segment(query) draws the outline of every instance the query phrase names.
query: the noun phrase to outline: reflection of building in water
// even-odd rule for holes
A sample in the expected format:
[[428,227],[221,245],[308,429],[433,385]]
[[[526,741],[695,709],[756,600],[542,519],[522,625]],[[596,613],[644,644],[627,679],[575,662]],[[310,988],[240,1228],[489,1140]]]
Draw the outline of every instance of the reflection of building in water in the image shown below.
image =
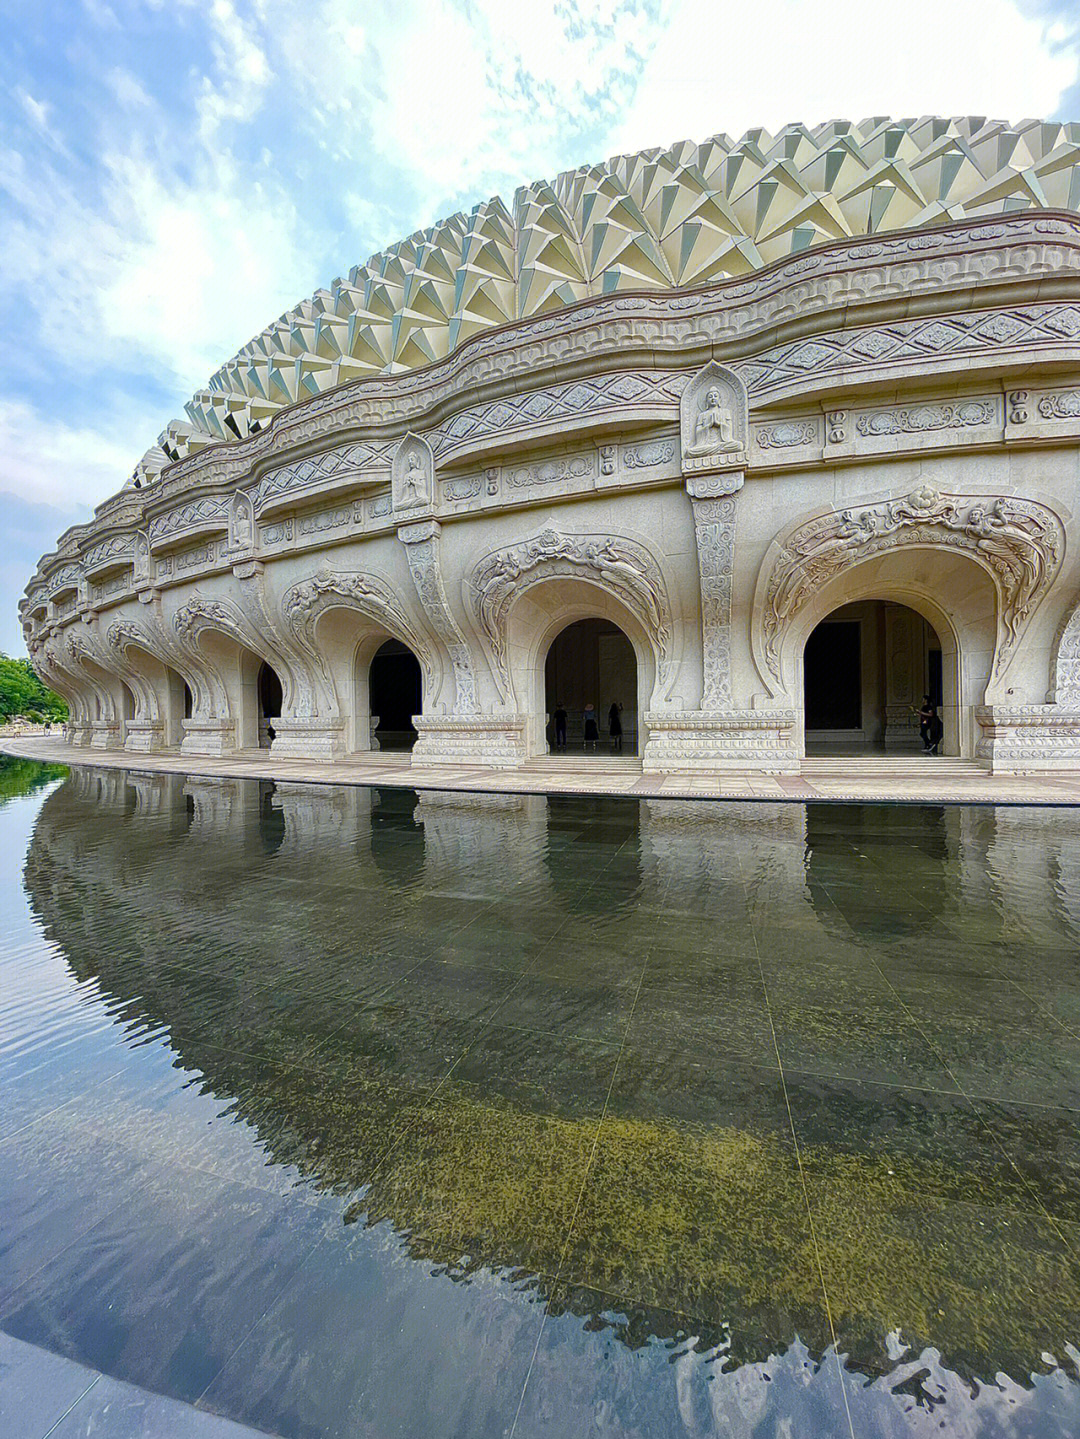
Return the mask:
[[928,116],[721,135],[578,169],[435,224],[368,261],[273,324],[219,370],[145,454],[130,482],[39,561],[20,610],[33,665],[70,703],[73,746],[210,755],[260,748],[321,763],[382,748],[411,749],[410,765],[521,767],[547,753],[553,707],[595,705],[603,733],[612,702],[622,703],[624,746],[651,772],[724,769],[798,773],[808,743],[850,750],[918,744],[911,713],[928,691],[942,709],[944,752],[1002,772],[1074,771],[1080,758],[1080,560],[1074,515],[1080,402],[1075,373],[1080,275],[1080,168],[1075,130],[1062,124]]
[[[659,1068],[654,1043],[611,1045],[499,1019],[498,1003],[522,977],[544,974],[542,956],[518,974],[498,970],[498,928],[490,967],[470,970],[470,983],[494,982],[491,1011],[471,1024],[446,1004],[445,924],[455,905],[459,924],[527,923],[552,936],[563,1005],[596,993],[596,956],[608,962],[606,995],[626,973],[637,924],[685,984],[703,962],[731,953],[729,979],[759,972],[752,918],[766,909],[782,916],[794,941],[761,957],[771,973],[801,964],[802,945],[832,935],[815,874],[815,845],[829,858],[827,822],[795,805],[717,805],[503,797],[465,807],[462,795],[401,795],[394,824],[380,824],[377,791],[198,782],[79,769],[42,804],[24,873],[33,911],[80,981],[95,980],[133,1033],[163,1025],[178,1056],[255,1131],[274,1159],[345,1195],[361,1190],[351,1217],[391,1221],[414,1255],[464,1279],[480,1268],[531,1276],[552,1306],[608,1316],[626,1289],[651,1301],[615,1330],[628,1345],[685,1331],[688,1315],[704,1342],[722,1342],[727,1364],[762,1363],[800,1337],[818,1357],[830,1343],[779,1071],[716,1053],[709,1064],[671,1044]],[[792,1072],[786,1089],[804,1122],[799,1142],[819,1200],[819,1254],[832,1275],[844,1351],[873,1374],[886,1366],[885,1331],[942,1351],[945,1364],[970,1377],[1006,1372],[1026,1384],[1043,1351],[1080,1333],[1080,1276],[1058,1266],[1050,1317],[1023,1234],[985,1221],[1018,1202],[1016,1171],[987,1141],[975,1109],[919,1090],[844,1084]],[[1038,929],[1065,850],[1052,827],[985,810],[953,830],[950,815],[913,834],[918,858],[951,907],[970,867],[989,870],[996,916],[1017,937]],[[923,1214],[933,1242],[918,1244],[892,1221],[900,1182],[919,1195],[978,1193],[980,1203]],[[580,1156],[595,1146],[609,1182],[591,1188],[579,1216],[572,1285],[553,1291],[581,1182]],[[1056,1114],[1030,1116],[1046,1184],[1065,1180],[1054,1161]],[[609,870],[636,903],[583,904],[583,891],[623,853],[628,865]],[[378,851],[404,836],[415,880],[407,896]],[[692,918],[715,923],[715,942],[677,947],[673,927]],[[1075,946],[1075,917],[1058,902],[1052,918]],[[265,845],[266,803],[280,819],[272,850]],[[1011,881],[1022,848],[1035,885]],[[433,1089],[466,1051],[469,1057],[430,1105]],[[868,965],[882,953],[877,942],[862,946]],[[393,1131],[394,1164],[382,1164]]]

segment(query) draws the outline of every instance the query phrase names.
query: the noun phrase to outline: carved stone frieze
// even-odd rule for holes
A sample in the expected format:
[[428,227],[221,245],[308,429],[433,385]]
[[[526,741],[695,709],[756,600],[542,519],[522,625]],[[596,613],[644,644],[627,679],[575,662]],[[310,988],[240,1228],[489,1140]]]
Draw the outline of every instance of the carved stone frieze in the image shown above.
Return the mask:
[[70,587],[77,590],[85,583],[85,576],[81,567],[66,565],[52,572],[50,576],[49,593],[53,595]]
[[463,410],[428,434],[436,458],[444,459],[471,449],[492,435],[533,430],[548,430],[594,414],[651,411],[667,416],[672,415],[690,378],[680,372],[647,370],[618,372],[538,389]]
[[856,418],[856,432],[863,437],[873,437],[923,433],[940,430],[958,430],[994,424],[998,419],[998,402],[993,399],[974,399],[956,403],[936,404],[932,403],[909,407],[894,407],[862,413]]
[[623,467],[630,470],[648,469],[671,464],[676,461],[678,454],[678,442],[674,439],[665,439],[623,446],[621,455]]
[[208,524],[227,530],[230,501],[226,496],[213,496],[193,501],[165,514],[157,516],[148,523],[148,535],[152,544],[159,544],[173,535]]
[[925,371],[928,363],[963,357],[967,360],[1059,350],[1070,355],[1080,346],[1080,304],[1046,303],[1021,306],[1009,311],[991,310],[951,313],[947,317],[900,321],[868,329],[847,329],[781,344],[736,365],[753,399],[764,400],[788,391],[810,390],[826,382],[833,383],[852,370]]
[[791,530],[781,541],[772,562],[765,591],[762,618],[765,663],[775,679],[780,680],[780,641],[796,616],[821,586],[852,564],[902,546],[943,546],[968,553],[995,579],[1000,605],[996,668],[1000,669],[1024,622],[1056,574],[1063,550],[1064,535],[1060,519],[1046,506],[1031,500],[942,494],[926,484],[903,499],[855,510],[834,511]]
[[595,534],[575,535],[548,528],[533,538],[489,554],[475,568],[467,586],[478,625],[489,646],[497,683],[504,700],[511,698],[512,686],[507,650],[506,619],[513,600],[533,584],[556,576],[586,577],[618,596],[638,619],[654,643],[658,657],[661,686],[667,682],[671,666],[673,630],[667,588],[658,562],[642,545],[621,537]]
[[168,558],[169,563],[160,571],[165,574],[179,573],[204,568],[213,564],[217,557],[217,542],[212,540],[178,552]]
[[[355,501],[328,509],[303,514],[286,522],[288,538],[292,538],[295,522],[295,533],[302,538],[310,537],[333,532],[342,532],[351,527],[362,523],[363,513],[360,501]],[[284,531],[283,525],[276,529]]]
[[783,449],[801,446],[817,445],[821,443],[819,424],[816,419],[808,418],[781,422],[777,424],[760,426],[754,431],[754,440],[761,449]]
[[1037,405],[1039,414],[1046,419],[1080,419],[1080,388],[1042,396]]
[[513,489],[529,489],[565,481],[573,481],[591,478],[596,474],[596,454],[590,453],[545,460],[531,465],[508,466],[505,471],[505,481]]
[[290,495],[334,481],[354,476],[360,479],[385,482],[395,443],[376,441],[354,441],[274,469],[263,476],[253,495],[256,511],[283,495]]
[[260,538],[262,543],[266,545],[274,545],[293,542],[294,536],[294,521],[291,516],[283,520],[265,524],[260,527]]
[[87,551],[82,557],[83,566],[88,574],[120,561],[130,559],[133,552],[134,538],[133,534],[113,534]]
[[481,474],[477,474],[442,481],[441,486],[441,492],[444,498],[452,502],[456,502],[471,499],[480,494],[484,482]]

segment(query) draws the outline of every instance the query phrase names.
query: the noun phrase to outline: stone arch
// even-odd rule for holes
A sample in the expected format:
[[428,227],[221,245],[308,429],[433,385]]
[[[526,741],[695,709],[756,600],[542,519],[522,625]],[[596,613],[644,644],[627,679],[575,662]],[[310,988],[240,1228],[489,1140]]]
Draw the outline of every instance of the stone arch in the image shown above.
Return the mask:
[[197,592],[173,615],[173,626],[179,636],[208,659],[208,646],[220,655],[226,652],[222,642],[229,641],[271,665],[281,679],[284,696],[284,714],[306,716],[318,711],[312,675],[302,669],[291,656],[284,653],[280,645],[271,645],[231,600],[209,600]]
[[820,512],[793,524],[774,541],[763,561],[754,598],[751,643],[758,671],[772,697],[793,695],[791,673],[784,656],[791,653],[785,638],[802,613],[829,584],[863,562],[904,552],[917,569],[915,554],[958,555],[987,577],[995,597],[995,633],[989,679],[1001,680],[1015,657],[1017,642],[1060,571],[1066,538],[1061,518],[1046,505],[1034,500],[1000,496],[944,494],[925,484],[904,498]]
[[87,678],[93,697],[90,744],[95,748],[113,748],[124,744],[126,720],[134,718],[135,701],[129,687],[126,695],[122,678],[114,667],[103,662],[89,633],[69,629],[64,641],[64,650],[71,660],[75,670]]
[[807,639],[819,623],[845,604],[870,599],[891,601],[912,608],[932,626],[942,644],[943,711],[946,752],[974,757],[980,731],[975,715],[992,677],[997,640],[998,613],[997,594],[990,575],[967,554],[943,549],[918,551],[910,548],[885,553],[856,562],[826,580],[791,619],[781,639],[777,658],[798,717],[797,742],[801,752],[804,744],[803,659]]
[[[644,544],[626,537],[594,534],[573,535],[549,527],[533,538],[488,554],[474,569],[467,588],[476,624],[486,643],[493,677],[504,704],[521,706],[523,697],[534,715],[536,654],[532,642],[511,634],[511,617],[529,592],[542,585],[550,594],[587,595],[589,608],[580,608],[580,601],[570,600],[565,623],[592,615],[613,620],[649,658],[648,677],[639,674],[639,702],[644,710],[656,708],[674,681],[674,627],[668,590],[659,561]],[[515,624],[522,627],[526,611],[519,611]],[[524,683],[515,683],[515,670],[521,668]]]
[[386,583],[368,574],[326,572],[292,585],[282,598],[282,614],[296,640],[334,697],[335,717],[344,724],[346,750],[361,751],[371,748],[371,737],[368,675],[373,656],[387,639],[397,640],[416,655],[421,670],[424,713],[435,706],[448,676],[439,651],[425,630],[413,621]]
[[64,655],[57,641],[31,644],[30,655],[36,670],[49,685],[64,698],[69,707],[69,719],[66,734],[67,742],[75,746],[89,744],[94,713],[93,690],[88,679],[71,659]]
[[105,633],[106,643],[123,682],[132,690],[136,701],[135,712],[125,727],[124,747],[142,752],[159,748],[164,744],[180,744],[182,733],[166,740],[165,733],[170,701],[169,684],[165,668],[153,654],[140,628],[130,621],[114,621]]
[[525,742],[528,755],[544,754],[547,750],[545,665],[551,645],[563,631],[578,620],[603,618],[618,626],[632,646],[636,661],[639,745],[643,749],[647,731],[643,718],[659,685],[660,654],[654,634],[623,597],[593,579],[578,575],[540,574],[517,592],[505,615],[504,630],[511,700],[526,720]]

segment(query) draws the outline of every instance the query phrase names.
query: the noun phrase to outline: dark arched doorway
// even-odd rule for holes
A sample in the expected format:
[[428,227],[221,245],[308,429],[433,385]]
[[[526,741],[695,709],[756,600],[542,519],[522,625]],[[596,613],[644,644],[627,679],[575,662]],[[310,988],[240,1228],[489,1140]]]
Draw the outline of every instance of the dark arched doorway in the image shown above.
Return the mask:
[[259,714],[259,743],[261,747],[268,748],[276,734],[274,722],[281,716],[283,699],[283,688],[280,678],[274,669],[264,661],[259,668],[257,683]]
[[917,712],[926,693],[946,719],[946,750],[955,753],[943,701],[944,674],[942,642],[935,629],[923,616],[906,605],[880,600],[868,600],[841,606],[817,625],[806,642],[803,659],[806,755],[922,752]]
[[372,744],[383,750],[411,750],[418,736],[412,718],[422,712],[422,676],[419,662],[413,652],[397,640],[391,639],[381,645],[371,662],[369,681],[369,701],[373,724]]
[[[585,747],[584,726],[585,706],[594,705],[598,729],[597,753],[638,754],[638,664],[633,645],[623,630],[607,619],[590,618],[574,622],[561,631],[550,645],[545,664],[545,700],[549,749],[556,749],[555,714],[560,707],[567,712],[566,750],[580,754]],[[621,738],[613,730],[613,707],[618,707]]]

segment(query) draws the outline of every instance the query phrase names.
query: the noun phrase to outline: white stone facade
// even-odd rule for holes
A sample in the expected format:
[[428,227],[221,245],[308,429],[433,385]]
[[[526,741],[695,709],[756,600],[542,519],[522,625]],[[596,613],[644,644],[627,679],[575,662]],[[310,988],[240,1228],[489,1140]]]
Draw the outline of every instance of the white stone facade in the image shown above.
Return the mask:
[[804,745],[802,653],[812,629],[840,607],[870,600],[902,604],[924,616],[941,640],[946,749],[1005,773],[1080,767],[1080,219],[1067,212],[1038,209],[824,244],[745,276],[710,285],[601,296],[482,332],[423,369],[361,379],[283,408],[260,433],[197,450],[107,501],[40,563],[21,607],[31,657],[40,674],[71,703],[73,745],[214,755],[260,743],[257,673],[265,660],[284,689],[273,751],[327,760],[371,747],[371,658],[388,637],[407,645],[421,665],[424,698],[412,764],[517,765],[546,750],[545,656],[566,625],[591,616],[617,624],[637,655],[638,730],[644,768],[798,772]]

